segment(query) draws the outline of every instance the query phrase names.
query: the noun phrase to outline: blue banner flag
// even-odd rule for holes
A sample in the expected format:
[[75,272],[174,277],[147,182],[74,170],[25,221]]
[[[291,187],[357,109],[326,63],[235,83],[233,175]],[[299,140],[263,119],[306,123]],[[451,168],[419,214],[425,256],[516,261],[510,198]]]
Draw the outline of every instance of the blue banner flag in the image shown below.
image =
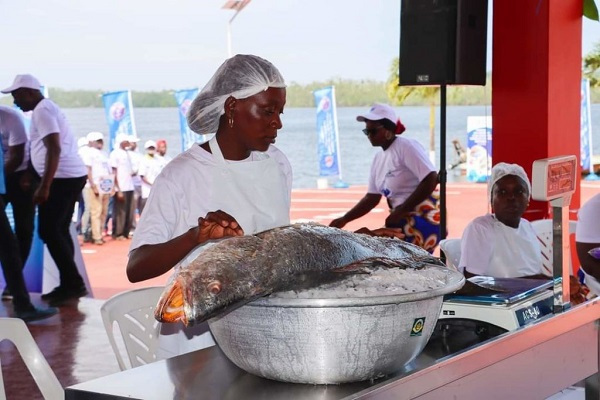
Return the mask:
[[590,108],[590,87],[588,79],[582,79],[581,84],[581,94],[580,135],[580,161],[582,169],[591,171],[593,153],[592,140],[591,110]]
[[339,145],[339,134],[337,120],[335,100],[335,91],[333,85],[313,92],[316,106],[317,132],[318,138],[317,143],[318,149],[319,171],[319,176],[333,176],[337,175],[341,182],[341,171]]
[[128,90],[124,91],[121,91],[105,93],[102,95],[106,118],[109,129],[109,152],[112,151],[115,146],[115,141],[117,134],[122,133],[136,136],[135,121],[134,119],[131,92]]
[[207,135],[201,135],[197,134],[190,129],[187,123],[187,113],[193,100],[196,96],[198,92],[197,88],[192,89],[187,89],[179,90],[174,93],[178,109],[180,125],[181,143],[181,152],[185,151],[191,147],[195,143],[201,143],[208,140]]

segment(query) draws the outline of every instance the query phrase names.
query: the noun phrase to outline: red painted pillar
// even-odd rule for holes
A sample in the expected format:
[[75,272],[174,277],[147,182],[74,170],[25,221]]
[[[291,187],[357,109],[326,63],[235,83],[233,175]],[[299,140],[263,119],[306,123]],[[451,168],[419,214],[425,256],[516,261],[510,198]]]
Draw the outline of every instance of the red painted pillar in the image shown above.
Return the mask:
[[[582,0],[495,0],[493,4],[493,35],[492,96],[493,136],[493,163],[504,162],[517,163],[524,167],[530,177],[533,160],[562,155],[576,155],[579,159],[580,149],[580,88],[581,72]],[[548,214],[548,203],[532,201],[525,217],[530,220],[546,218]],[[571,202],[571,210],[578,210],[580,201],[580,170],[577,176],[577,190]],[[572,211],[571,220],[576,216]]]

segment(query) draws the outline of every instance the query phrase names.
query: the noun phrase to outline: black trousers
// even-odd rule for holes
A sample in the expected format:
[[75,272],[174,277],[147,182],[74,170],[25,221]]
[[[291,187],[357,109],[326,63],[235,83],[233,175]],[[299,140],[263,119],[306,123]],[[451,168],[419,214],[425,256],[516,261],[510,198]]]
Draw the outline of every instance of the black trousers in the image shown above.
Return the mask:
[[12,205],[16,237],[18,242],[20,256],[24,266],[28,258],[32,244],[34,228],[35,207],[33,201],[34,186],[32,184],[24,190],[20,185],[20,181],[23,175],[31,172],[23,171],[19,171],[11,174],[6,177],[6,194],[2,195],[4,202],[4,207],[9,204]]
[[60,287],[66,289],[76,289],[84,285],[83,280],[77,269],[74,259],[74,246],[69,230],[74,210],[75,203],[85,184],[86,176],[75,178],[55,178],[51,185],[48,200],[44,203],[38,206],[38,234],[47,247],[49,252],[56,264],[60,275]]
[[4,277],[7,285],[11,291],[15,311],[22,311],[32,306],[22,273],[23,267],[23,262],[20,257],[19,252],[19,245],[15,235],[11,228],[8,218],[5,211],[5,205],[3,200],[3,196],[0,196],[0,260]]
[[122,191],[124,197],[122,201],[119,200],[115,197],[113,204],[112,223],[113,221],[112,236],[114,238],[121,236],[128,238],[129,234],[133,227],[132,222],[135,216],[135,210],[136,206],[134,200],[134,191]]

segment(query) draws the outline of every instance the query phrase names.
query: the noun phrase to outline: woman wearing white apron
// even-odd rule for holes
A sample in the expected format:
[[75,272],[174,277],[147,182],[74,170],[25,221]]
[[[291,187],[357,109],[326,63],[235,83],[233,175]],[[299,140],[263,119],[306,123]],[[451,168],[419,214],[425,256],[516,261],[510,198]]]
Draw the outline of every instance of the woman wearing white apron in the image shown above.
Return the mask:
[[481,275],[502,278],[531,277],[542,278],[542,258],[540,246],[534,230],[530,222],[522,218],[529,203],[531,192],[531,186],[526,173],[522,167],[516,164],[499,163],[492,168],[491,175],[488,185],[488,194],[493,213],[478,217],[468,224],[463,233],[461,241],[461,256],[459,268],[468,277],[475,275]]
[[[216,132],[212,140],[201,145],[195,145],[168,164],[156,179],[132,242],[127,270],[129,279],[134,282],[152,278],[172,270],[173,266],[184,267],[191,251],[202,251],[210,241],[230,236],[247,235],[289,223],[289,213],[291,189],[291,168],[286,157],[272,145],[282,124],[280,119],[285,103],[285,83],[279,72],[271,63],[256,56],[238,55],[225,62],[194,101],[188,114],[188,121],[192,129],[201,134]],[[163,324],[161,332],[159,357],[163,358],[214,345],[205,323],[187,329],[181,324]]]

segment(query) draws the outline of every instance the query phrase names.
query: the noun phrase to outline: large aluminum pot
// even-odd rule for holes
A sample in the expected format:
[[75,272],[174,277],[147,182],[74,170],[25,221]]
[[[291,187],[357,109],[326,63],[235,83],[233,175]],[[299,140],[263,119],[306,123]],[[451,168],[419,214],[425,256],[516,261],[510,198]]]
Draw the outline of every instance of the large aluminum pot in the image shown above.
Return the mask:
[[213,336],[224,353],[234,364],[248,372],[266,378],[288,382],[319,384],[332,384],[374,379],[396,371],[412,360],[421,352],[428,341],[439,316],[444,295],[458,290],[464,283],[464,276],[456,271],[435,266],[428,267],[444,269],[446,278],[446,285],[438,289],[390,296],[332,299],[313,299],[263,298],[250,303],[223,316],[208,321]]

